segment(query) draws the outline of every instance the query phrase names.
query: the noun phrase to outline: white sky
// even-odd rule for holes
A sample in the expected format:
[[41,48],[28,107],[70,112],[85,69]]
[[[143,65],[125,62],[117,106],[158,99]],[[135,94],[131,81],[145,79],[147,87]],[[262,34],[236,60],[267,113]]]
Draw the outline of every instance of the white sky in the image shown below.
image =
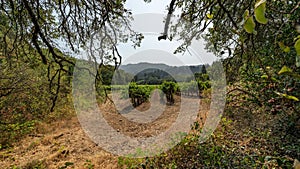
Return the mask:
[[122,44],[118,46],[120,53],[123,57],[122,64],[135,63],[143,62],[158,63],[162,63],[170,65],[197,65],[207,63],[212,63],[216,58],[212,53],[208,53],[204,50],[204,46],[202,41],[194,42],[190,50],[191,54],[187,52],[184,55],[180,54],[174,55],[173,52],[181,43],[175,40],[171,42],[168,40],[164,40],[158,41],[158,37],[163,31],[164,25],[163,20],[167,13],[166,7],[170,2],[170,0],[154,0],[150,3],[146,3],[142,0],[127,0],[125,6],[127,9],[131,9],[134,16],[134,21],[132,24],[134,30],[143,33],[145,37],[142,42],[141,47],[134,49],[131,45],[133,44]]

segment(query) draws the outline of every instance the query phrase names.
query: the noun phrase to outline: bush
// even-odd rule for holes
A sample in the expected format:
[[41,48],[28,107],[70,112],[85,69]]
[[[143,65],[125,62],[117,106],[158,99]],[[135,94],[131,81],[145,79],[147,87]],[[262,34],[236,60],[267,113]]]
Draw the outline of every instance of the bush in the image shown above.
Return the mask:
[[177,83],[173,82],[164,81],[160,87],[161,90],[166,94],[167,102],[170,104],[174,104],[175,100],[174,99],[174,95],[178,90],[179,88]]
[[[41,64],[37,64],[34,66],[29,64],[16,61],[10,64],[3,62],[0,65],[0,134],[0,144],[4,148],[11,145],[13,142],[17,141],[26,134],[31,133],[38,121],[44,121],[50,118],[50,116],[57,118],[58,112],[63,109],[68,108],[71,98],[69,97],[70,93],[70,88],[68,85],[68,79],[64,77],[60,84],[60,93],[57,99],[55,112],[51,113],[50,108],[53,102],[52,102],[51,98],[53,98],[52,92],[49,88],[49,84],[47,76],[47,67]],[[67,115],[66,110],[60,115]]]
[[149,100],[149,99],[151,92],[154,88],[147,85],[138,85],[134,82],[131,82],[129,85],[129,93],[128,93],[132,103],[134,107],[136,107]]

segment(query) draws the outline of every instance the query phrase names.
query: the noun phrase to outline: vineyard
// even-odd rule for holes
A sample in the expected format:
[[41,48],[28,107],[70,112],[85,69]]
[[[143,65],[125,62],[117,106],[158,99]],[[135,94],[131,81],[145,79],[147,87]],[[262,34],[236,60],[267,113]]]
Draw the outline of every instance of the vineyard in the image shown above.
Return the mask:
[[[162,1],[146,0],[137,1],[121,0],[110,1],[90,0],[85,1],[75,0],[1,0],[0,17],[0,169],[55,169],[78,168],[100,169],[131,168],[227,168],[300,169],[300,0],[242,0],[238,1],[214,0],[170,0]],[[171,131],[179,142],[174,147],[167,149],[170,144],[162,141],[175,142]],[[154,155],[151,150],[158,150],[159,154]]]
[[158,85],[139,85],[135,82],[131,82],[127,85],[107,85],[101,88],[104,89],[108,94],[112,91],[120,92],[123,99],[130,98],[131,102],[134,107],[136,107],[142,104],[143,103],[148,102],[152,92],[157,88],[160,92],[161,99],[163,100],[163,97],[166,97],[167,104],[171,105],[174,104],[174,95],[192,97],[198,97],[200,98],[203,91],[208,89],[211,88],[211,82],[207,80],[205,81],[197,80],[193,80],[189,82],[181,82],[177,83],[172,81],[164,81],[162,84]]

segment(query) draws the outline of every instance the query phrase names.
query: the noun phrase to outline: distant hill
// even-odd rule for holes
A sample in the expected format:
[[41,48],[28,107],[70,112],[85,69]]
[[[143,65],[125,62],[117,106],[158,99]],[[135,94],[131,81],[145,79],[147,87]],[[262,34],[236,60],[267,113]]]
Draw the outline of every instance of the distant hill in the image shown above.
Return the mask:
[[202,66],[204,65],[188,66],[170,66],[165,64],[161,64],[151,63],[142,62],[137,64],[133,64],[121,65],[119,69],[120,69],[130,74],[135,75],[135,81],[139,81],[142,83],[148,83],[149,79],[152,79],[149,81],[157,82],[162,81],[167,79],[172,80],[170,79],[175,79],[178,81],[186,81],[187,79],[191,79],[191,78],[194,74],[195,73],[201,72]]
[[170,67],[171,66],[169,66],[165,64],[158,64],[143,62],[136,64],[132,64],[122,65],[118,68],[122,70],[123,70],[128,73],[132,74],[136,74],[145,69],[152,69],[150,68],[156,69],[165,70]]
[[172,74],[186,75],[190,75],[190,71],[191,72],[193,73],[200,72],[203,65],[189,66],[171,66],[164,64],[159,63],[154,63],[140,62],[142,63],[133,64],[121,65],[119,69],[123,70],[128,73],[132,74],[136,74],[146,69],[157,69],[165,71]]

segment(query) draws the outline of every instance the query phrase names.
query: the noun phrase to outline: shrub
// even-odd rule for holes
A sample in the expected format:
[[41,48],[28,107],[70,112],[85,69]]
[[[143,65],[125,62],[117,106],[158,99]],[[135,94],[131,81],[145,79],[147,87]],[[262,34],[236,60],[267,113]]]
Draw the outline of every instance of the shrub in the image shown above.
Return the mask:
[[178,87],[177,83],[173,82],[164,81],[160,87],[162,91],[166,94],[167,102],[170,104],[174,104],[175,100],[174,99],[174,94],[178,91],[179,87]]

